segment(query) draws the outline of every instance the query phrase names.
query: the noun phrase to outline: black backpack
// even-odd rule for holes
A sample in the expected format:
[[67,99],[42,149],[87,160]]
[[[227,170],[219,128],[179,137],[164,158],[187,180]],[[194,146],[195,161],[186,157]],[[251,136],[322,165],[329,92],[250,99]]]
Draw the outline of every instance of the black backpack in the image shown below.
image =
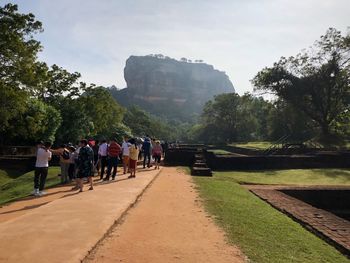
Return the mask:
[[65,149],[64,149],[62,153],[62,155],[63,159],[68,160],[70,157],[69,151]]

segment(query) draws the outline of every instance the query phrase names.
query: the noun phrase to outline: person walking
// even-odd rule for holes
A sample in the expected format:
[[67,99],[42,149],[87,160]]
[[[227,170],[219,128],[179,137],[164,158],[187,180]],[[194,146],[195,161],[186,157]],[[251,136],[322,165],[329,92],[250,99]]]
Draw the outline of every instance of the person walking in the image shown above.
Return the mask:
[[155,169],[159,169],[159,167],[161,159],[162,152],[163,150],[159,140],[157,140],[154,145],[152,149],[152,155],[155,161],[154,160],[155,164]]
[[[117,173],[118,158],[122,150],[120,146],[116,141],[116,139],[113,139],[110,144],[108,148],[108,163],[107,176],[104,180],[104,181],[108,181],[110,178],[111,172],[112,174],[112,180],[115,180]],[[113,169],[113,174],[112,171],[112,167]]]
[[47,193],[43,191],[44,189],[46,180],[48,173],[49,162],[52,158],[52,154],[50,150],[51,144],[49,141],[44,144],[40,142],[38,145],[35,168],[34,181],[34,189],[33,194],[36,196],[41,196]]
[[70,146],[68,147],[70,156],[69,161],[69,165],[68,174],[70,183],[73,179],[75,179],[75,173],[76,167],[75,163],[76,155],[75,157],[76,151],[76,149],[72,146]]
[[148,169],[150,167],[151,157],[151,143],[149,137],[147,136],[144,141],[142,145],[142,149],[144,157],[143,164],[143,168],[145,168],[146,164],[146,159],[148,159],[147,164]]
[[128,142],[128,138],[126,137],[124,137],[124,140],[122,144],[122,153],[123,169],[123,173],[126,174],[126,172],[129,172],[129,147],[132,145]]
[[99,147],[98,153],[98,157],[100,161],[100,166],[101,170],[100,175],[100,180],[103,180],[104,173],[107,166],[107,161],[108,149],[108,145],[106,141],[107,140],[102,140],[102,142],[100,146]]
[[91,148],[92,148],[94,155],[94,174],[96,170],[98,175],[99,173],[99,160],[98,156],[99,146],[99,141],[97,140],[95,140]]
[[68,183],[69,179],[69,172],[68,172],[70,164],[70,156],[69,151],[64,143],[59,149],[55,150],[51,150],[53,154],[58,155],[59,155],[60,160],[61,174],[61,184],[65,184]]
[[88,178],[88,182],[90,183],[90,187],[89,190],[93,190],[93,182],[92,178],[93,174],[93,152],[92,148],[88,146],[88,142],[86,139],[82,139],[79,144],[80,148],[78,157],[79,161],[77,176],[77,184],[79,188],[79,192],[83,192],[83,180],[84,178]]
[[129,141],[131,145],[130,144],[129,151],[129,162],[130,176],[127,178],[135,178],[136,176],[137,161],[138,161],[139,150],[137,146],[137,143],[135,139],[132,139]]

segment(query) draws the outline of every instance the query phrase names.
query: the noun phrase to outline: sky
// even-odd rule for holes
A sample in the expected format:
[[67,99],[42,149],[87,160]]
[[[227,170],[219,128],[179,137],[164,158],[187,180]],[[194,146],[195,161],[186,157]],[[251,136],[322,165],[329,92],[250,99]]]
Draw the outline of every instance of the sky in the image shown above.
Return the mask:
[[62,0],[58,1],[42,0],[26,0],[6,1],[0,0],[1,5],[9,2],[18,4],[20,12],[27,13],[32,12],[43,25],[44,31],[34,37],[43,44],[43,49],[38,58],[49,65],[56,64],[72,72],[76,71],[82,73],[82,81],[105,86],[115,85],[119,90],[126,87],[123,72],[127,58],[132,55],[162,54],[177,59],[184,57],[193,60],[200,59],[220,70],[226,72],[233,84],[237,93],[254,92],[250,81],[263,67],[270,66],[282,56],[291,56],[310,46],[330,27],[338,28],[344,34],[349,33],[350,19],[350,0],[157,0]]

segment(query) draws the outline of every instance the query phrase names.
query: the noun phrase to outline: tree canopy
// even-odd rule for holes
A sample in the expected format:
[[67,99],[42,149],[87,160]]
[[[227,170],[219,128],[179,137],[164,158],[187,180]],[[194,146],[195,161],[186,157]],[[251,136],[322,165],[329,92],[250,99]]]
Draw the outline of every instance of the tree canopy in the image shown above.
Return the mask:
[[42,48],[40,42],[34,39],[35,34],[43,31],[41,22],[37,21],[33,14],[19,14],[17,5],[8,4],[0,8],[0,135],[2,144],[25,143],[32,143],[38,140],[49,140],[59,142],[73,142],[87,136],[111,136],[115,127],[120,129],[121,122],[125,111],[112,97],[105,87],[98,87],[79,81],[81,75],[77,72],[72,73],[57,65],[48,66],[43,62],[38,61],[37,54]]
[[350,36],[342,36],[340,31],[330,28],[310,49],[288,58],[283,57],[271,67],[266,67],[257,74],[252,81],[256,89],[272,92],[285,101],[304,113],[316,123],[324,136],[328,136],[335,131],[334,127],[337,121],[341,121],[340,116],[344,114],[349,114],[350,96]]

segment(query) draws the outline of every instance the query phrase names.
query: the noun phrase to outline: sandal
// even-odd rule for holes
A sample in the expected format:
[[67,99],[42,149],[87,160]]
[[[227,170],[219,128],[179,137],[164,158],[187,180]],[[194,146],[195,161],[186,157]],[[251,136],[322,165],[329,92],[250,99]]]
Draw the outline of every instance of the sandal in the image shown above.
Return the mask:
[[93,190],[95,188],[91,187],[87,190]]

